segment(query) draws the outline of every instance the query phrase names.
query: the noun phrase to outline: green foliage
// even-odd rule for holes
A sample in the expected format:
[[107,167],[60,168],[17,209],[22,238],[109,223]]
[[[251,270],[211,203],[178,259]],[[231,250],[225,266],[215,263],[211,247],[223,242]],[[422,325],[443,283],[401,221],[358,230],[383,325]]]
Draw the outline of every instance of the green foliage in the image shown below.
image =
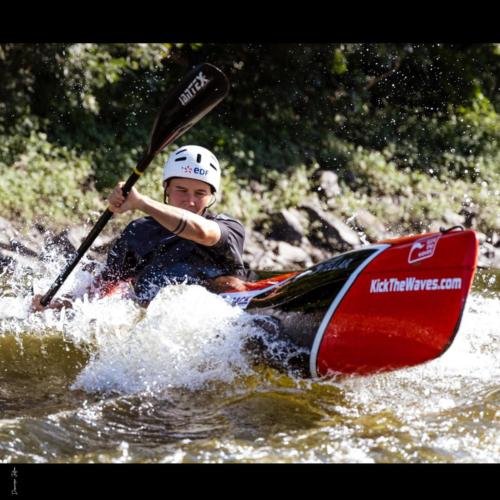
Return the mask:
[[259,182],[238,177],[236,168],[232,165],[222,164],[224,175],[222,186],[222,195],[217,208],[238,218],[249,227],[263,223],[268,213],[284,208],[297,207],[314,188],[311,183],[312,174],[315,168],[308,168],[303,165],[291,170],[284,175],[275,171],[271,170],[262,176]]
[[[0,195],[1,203],[0,217],[17,217],[27,221],[42,217],[53,223],[60,223],[64,221],[79,222],[84,221],[97,209],[105,207],[91,183],[91,166],[88,160],[63,147],[56,147],[48,142],[45,133],[34,132],[21,144],[14,145],[19,149],[17,161],[10,165],[0,163]],[[1,150],[7,149],[12,142],[0,137]]]
[[[295,205],[313,192],[312,173],[319,168],[337,171],[345,193],[334,208],[348,217],[356,207],[368,207],[389,223],[411,228],[440,216],[448,207],[456,211],[471,204],[476,207],[483,227],[498,227],[494,193],[500,192],[500,95],[497,90],[500,73],[500,52],[497,44],[265,44],[161,43],[139,44],[0,44],[0,215],[32,218],[43,212],[56,220],[82,220],[99,207],[113,185],[125,177],[143,152],[154,116],[171,86],[189,67],[202,61],[211,61],[225,71],[233,86],[227,99],[181,139],[178,145],[196,142],[214,150],[225,168],[224,191],[219,207],[250,223],[262,221],[268,211]],[[161,168],[168,151],[155,160],[138,186],[143,191],[161,200]]]
[[371,151],[358,147],[352,158],[351,168],[354,176],[350,183],[342,182],[343,195],[337,208],[347,219],[360,208],[365,208],[381,219],[396,234],[410,231],[419,232],[431,229],[431,222],[439,222],[443,225],[447,225],[445,218],[448,213],[459,214],[464,207],[477,215],[475,228],[487,234],[493,231],[500,231],[500,215],[496,200],[500,194],[500,176],[497,172],[494,182],[468,182],[451,176],[438,178],[410,168],[398,169],[393,161],[386,159],[391,157],[390,152]]

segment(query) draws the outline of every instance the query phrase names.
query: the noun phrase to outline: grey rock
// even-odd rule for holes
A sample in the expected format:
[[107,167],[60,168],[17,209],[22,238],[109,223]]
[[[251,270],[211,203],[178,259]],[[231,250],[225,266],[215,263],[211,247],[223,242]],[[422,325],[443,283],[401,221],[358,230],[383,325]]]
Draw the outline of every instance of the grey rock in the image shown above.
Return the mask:
[[357,233],[337,217],[325,211],[317,204],[313,202],[306,202],[299,207],[307,212],[311,222],[311,232],[316,232],[314,239],[323,246],[327,245],[338,251],[344,251],[358,247],[362,244]]
[[89,229],[84,226],[76,226],[68,229],[66,233],[67,239],[72,246],[76,250],[80,246],[82,242],[89,233]]
[[0,217],[0,249],[12,251],[21,255],[34,257],[39,253],[40,244],[29,235],[24,235],[14,227],[14,225],[9,221]]
[[310,257],[306,251],[299,247],[294,246],[284,241],[279,241],[275,251],[278,257],[277,261],[282,264],[283,267],[286,268],[306,267],[312,265],[312,261]]
[[0,217],[0,244],[10,247],[10,241],[13,239],[19,239],[21,236],[19,232],[14,227],[11,222],[4,218]]
[[464,226],[467,228],[473,228],[477,223],[477,218],[478,216],[477,209],[472,207],[463,207],[458,214],[463,216],[464,218]]
[[8,255],[4,255],[4,251],[0,249],[0,272],[4,270],[6,268],[10,266],[12,266],[15,261],[13,258]]
[[261,270],[276,270],[277,266],[276,265],[276,260],[270,254],[266,253],[264,253],[259,259],[255,261],[253,266],[251,266],[252,269]]
[[443,219],[447,226],[464,225],[465,223],[465,216],[462,214],[458,214],[453,211],[450,209],[446,209],[443,214]]
[[76,247],[71,241],[68,236],[69,229],[64,229],[64,230],[54,235],[51,233],[47,233],[45,238],[44,245],[44,249],[41,256],[55,251],[62,254],[67,258],[75,254],[76,252]]
[[273,239],[286,241],[292,243],[300,243],[305,234],[305,229],[302,221],[301,220],[301,215],[299,211],[295,209],[283,209],[278,212],[271,214],[271,230],[268,236]]
[[481,245],[486,244],[486,246],[485,248],[488,247],[488,248],[493,246],[488,243],[488,244],[485,243],[487,242],[487,238],[486,234],[482,233],[483,232],[476,231],[476,235],[480,246]]
[[[93,228],[87,225],[80,226],[69,228],[66,234],[68,240],[75,249],[77,250]],[[117,235],[109,233],[107,234],[102,232],[94,241],[89,250],[96,253],[106,253],[110,248],[117,238]]]
[[479,245],[478,260],[478,267],[485,267],[497,269],[500,269],[500,250],[489,243],[485,242]]
[[316,177],[317,193],[323,198],[329,199],[341,196],[342,192],[340,187],[338,183],[338,178],[337,174],[332,171],[328,170],[321,170],[317,172]]
[[266,252],[266,248],[264,246],[265,239],[261,233],[250,229],[251,230],[247,230],[246,235],[244,251],[243,257],[246,264],[250,269],[259,269],[259,263],[261,259],[262,259]]
[[493,231],[491,238],[491,242],[495,247],[500,248],[500,236],[498,233],[494,232]]
[[0,249],[0,269],[2,268],[9,267],[13,269],[19,266],[27,269],[36,267],[37,257],[30,256],[22,254],[13,250]]
[[383,223],[367,210],[363,208],[359,208],[354,215],[355,226],[365,233],[368,239],[372,242],[383,240],[387,237],[386,230]]
[[336,253],[323,248],[319,248],[313,245],[308,238],[304,238],[302,242],[301,247],[307,253],[311,260],[313,264],[319,263],[332,257]]

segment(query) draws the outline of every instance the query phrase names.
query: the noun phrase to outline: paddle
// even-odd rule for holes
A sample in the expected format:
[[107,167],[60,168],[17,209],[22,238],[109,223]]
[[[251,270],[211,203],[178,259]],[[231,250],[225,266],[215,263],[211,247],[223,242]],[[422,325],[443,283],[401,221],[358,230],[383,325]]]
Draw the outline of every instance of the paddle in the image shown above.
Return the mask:
[[[222,71],[211,64],[204,63],[197,66],[187,74],[174,90],[169,93],[165,102],[156,117],[145,154],[138,162],[122,189],[124,196],[128,195],[132,187],[143,173],[157,154],[188,130],[220,102],[224,99],[229,90],[229,81]],[[110,219],[113,214],[110,210],[106,209],[86,238],[81,244],[74,257],[69,261],[64,269],[40,301],[43,306],[47,306],[67,278]]]

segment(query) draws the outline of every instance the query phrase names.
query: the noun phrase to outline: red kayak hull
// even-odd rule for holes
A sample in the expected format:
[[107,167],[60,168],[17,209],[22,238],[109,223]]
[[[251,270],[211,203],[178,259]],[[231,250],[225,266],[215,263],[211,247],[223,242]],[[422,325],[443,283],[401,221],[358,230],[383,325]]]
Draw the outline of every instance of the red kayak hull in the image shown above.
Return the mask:
[[419,235],[386,242],[389,246],[368,264],[347,290],[339,303],[329,314],[323,334],[317,340],[317,356],[311,370],[322,376],[333,373],[356,374],[367,374],[420,364],[442,355],[451,344],[459,326],[466,299],[470,289],[476,267],[478,246],[474,230],[430,235]]
[[[417,235],[385,241],[347,252],[303,271],[277,275],[254,282],[246,282],[236,290],[228,290],[219,294],[232,303],[246,309],[251,313],[275,317],[282,327],[285,339],[311,352],[301,371],[313,377],[321,377],[343,374],[367,375],[417,365],[439,357],[451,344],[458,330],[477,264],[478,242],[474,230],[459,230]],[[130,290],[130,283],[118,283],[103,291],[103,295],[117,294],[124,295]]]

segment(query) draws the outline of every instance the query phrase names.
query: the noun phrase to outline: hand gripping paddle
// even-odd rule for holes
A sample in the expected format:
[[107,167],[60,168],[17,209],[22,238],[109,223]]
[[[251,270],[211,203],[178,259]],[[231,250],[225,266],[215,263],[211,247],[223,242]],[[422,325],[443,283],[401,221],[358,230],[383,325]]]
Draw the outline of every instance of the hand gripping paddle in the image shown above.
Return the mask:
[[[187,74],[177,87],[170,92],[165,102],[156,117],[152,130],[146,152],[136,165],[122,189],[124,196],[128,194],[132,187],[150,164],[156,155],[188,130],[225,98],[229,90],[229,81],[222,71],[211,64],[204,63],[197,66]],[[110,219],[113,214],[110,210],[106,209],[80,246],[72,260],[68,262],[64,269],[40,301],[43,306],[47,306],[67,278]]]

